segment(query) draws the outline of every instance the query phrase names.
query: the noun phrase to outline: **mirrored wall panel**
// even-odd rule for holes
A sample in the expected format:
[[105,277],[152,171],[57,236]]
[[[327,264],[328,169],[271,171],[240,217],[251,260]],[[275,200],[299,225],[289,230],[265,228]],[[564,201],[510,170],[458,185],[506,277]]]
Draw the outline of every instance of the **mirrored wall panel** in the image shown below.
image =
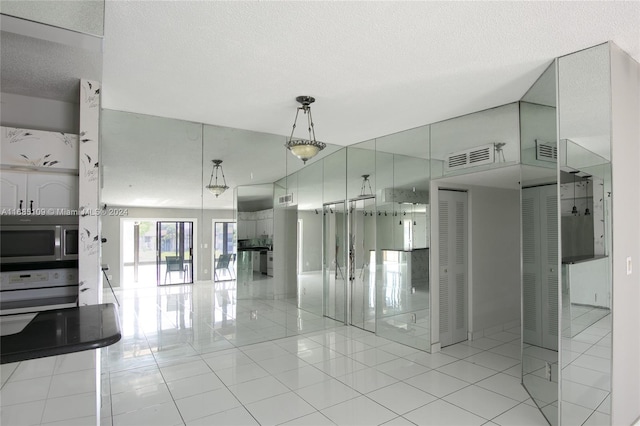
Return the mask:
[[521,168],[521,217],[522,301],[522,382],[536,404],[551,425],[558,425],[559,365],[559,268],[560,262],[559,249],[557,148],[555,96],[556,90],[556,65],[555,60],[525,95],[520,105],[522,163]]
[[299,308],[319,316],[323,316],[323,277],[322,273],[323,251],[322,239],[323,235],[323,202],[322,191],[324,174],[322,160],[310,164],[300,170],[297,174],[298,211],[297,218],[297,272],[298,286],[297,295]]
[[347,149],[344,148],[326,157],[323,162],[323,265],[323,284],[324,316],[345,323],[347,322],[348,302],[347,293],[348,271],[348,248],[346,191]]
[[562,270],[562,292],[561,387],[560,416],[561,424],[610,424],[612,301],[611,215],[612,195],[611,187],[610,138],[611,132],[610,45],[602,44],[558,59],[559,148]]
[[[336,182],[324,183],[325,165],[330,175],[344,186],[346,157],[344,153],[335,165],[322,159],[340,148],[329,145],[320,155],[305,164],[291,155],[284,145],[286,137],[243,130],[114,111],[103,111],[103,201],[111,206],[127,208],[127,218],[107,217],[103,219],[103,232],[109,242],[104,245],[103,262],[109,263],[114,285],[134,288],[163,286],[162,303],[173,307],[165,298],[178,285],[188,285],[187,298],[175,303],[192,314],[189,322],[179,325],[197,347],[251,344],[343,324],[324,317],[322,269],[323,194],[336,189]],[[155,226],[167,222],[183,224],[190,229],[190,239],[180,239],[179,227]],[[157,335],[166,338],[177,331],[158,324]],[[193,305],[193,300],[209,300],[213,310]],[[152,279],[143,279],[146,266],[155,271]]]
[[430,334],[430,316],[429,249],[430,245],[429,218],[430,203],[429,196],[430,174],[429,149],[429,126],[423,126],[376,139],[377,269],[377,335],[429,352],[431,343]]
[[368,331],[375,332],[376,304],[376,199],[375,178],[376,160],[375,141],[367,141],[347,147],[347,210],[348,254],[347,293],[349,309],[349,324]]
[[[102,217],[102,236],[108,240],[102,247],[103,263],[109,264],[112,285],[133,288],[162,284],[166,281],[174,284],[201,279],[205,268],[210,269],[194,245],[202,241],[205,224],[203,220],[201,178],[202,124],[111,110],[102,110],[102,145],[101,159],[102,181],[101,202],[111,207],[121,207],[126,215],[109,215]],[[172,231],[157,230],[157,222],[177,221],[193,225],[192,237],[185,248],[185,241]],[[167,264],[167,256],[177,260],[177,264]],[[190,278],[184,273],[185,267],[194,272]],[[172,268],[180,271],[167,273]]]

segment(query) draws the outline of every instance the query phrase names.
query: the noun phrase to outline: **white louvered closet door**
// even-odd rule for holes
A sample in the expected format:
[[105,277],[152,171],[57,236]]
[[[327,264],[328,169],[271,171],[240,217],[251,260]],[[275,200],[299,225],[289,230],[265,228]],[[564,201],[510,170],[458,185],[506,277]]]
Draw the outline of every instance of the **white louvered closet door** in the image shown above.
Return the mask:
[[541,270],[542,266],[540,245],[541,241],[540,208],[540,191],[538,187],[526,188],[522,190],[522,254],[523,270],[522,283],[523,301],[522,305],[523,337],[524,343],[537,346],[542,346],[542,315]]
[[439,190],[439,249],[440,337],[441,346],[446,346],[467,340],[468,322],[467,246],[468,237],[467,232],[467,192]]
[[547,349],[558,350],[559,313],[559,245],[558,222],[558,198],[556,185],[540,186],[540,197],[541,207],[540,211],[542,244],[541,243],[542,281],[542,346]]
[[542,347],[556,351],[558,347],[559,314],[558,273],[558,256],[557,185],[552,185],[522,189],[522,238],[523,284],[523,339],[524,343]]

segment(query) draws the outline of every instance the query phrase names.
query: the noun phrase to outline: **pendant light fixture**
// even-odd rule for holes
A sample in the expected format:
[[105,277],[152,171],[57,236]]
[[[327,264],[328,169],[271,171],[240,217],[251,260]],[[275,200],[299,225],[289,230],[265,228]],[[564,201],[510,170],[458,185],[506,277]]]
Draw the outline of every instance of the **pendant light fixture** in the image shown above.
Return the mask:
[[[371,196],[373,196],[372,188],[370,183],[369,178],[370,175],[366,174],[362,175],[361,176],[363,180],[361,186],[361,188],[360,197]],[[368,193],[367,190],[367,185],[368,187]]]
[[589,203],[588,190],[589,179],[593,176],[587,175],[582,178],[585,180],[585,194],[586,206],[584,214],[586,216],[592,215],[591,214],[589,207]]
[[[206,187],[209,191],[217,197],[223,193],[229,188],[226,183],[226,179],[221,165],[223,160],[214,159],[212,160],[213,166],[209,184]],[[222,179],[221,185],[218,181],[218,172],[220,172]]]
[[[300,159],[306,164],[306,161],[318,154],[323,149],[327,146],[325,143],[316,141],[313,119],[311,113],[311,103],[315,102],[315,98],[308,96],[298,96],[295,100],[302,105],[297,108],[291,134],[289,139],[285,145],[287,149],[291,151],[291,153]],[[299,113],[301,109],[305,115],[307,115],[309,139],[304,139],[294,138],[294,134]]]
[[576,175],[579,171],[573,171],[569,172],[573,175],[573,207],[571,212],[573,216],[578,216],[578,211],[576,205]]

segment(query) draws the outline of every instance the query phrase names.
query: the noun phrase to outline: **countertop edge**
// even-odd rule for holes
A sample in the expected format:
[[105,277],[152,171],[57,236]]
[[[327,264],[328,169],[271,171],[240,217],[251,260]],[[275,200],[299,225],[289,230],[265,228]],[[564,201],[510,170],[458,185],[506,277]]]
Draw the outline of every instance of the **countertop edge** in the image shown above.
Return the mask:
[[30,350],[17,352],[13,352],[9,354],[0,354],[0,364],[11,363],[53,356],[61,355],[89,350],[97,349],[111,345],[121,340],[121,332],[116,335],[113,335],[106,338],[86,343],[81,343],[64,346],[52,347],[44,348],[36,350]]
[[[103,304],[82,306],[73,308],[65,308],[39,312],[21,332],[0,337],[0,364],[4,364],[101,348],[117,343],[122,337],[118,311],[112,302]],[[66,339],[60,339],[60,336],[71,336]]]

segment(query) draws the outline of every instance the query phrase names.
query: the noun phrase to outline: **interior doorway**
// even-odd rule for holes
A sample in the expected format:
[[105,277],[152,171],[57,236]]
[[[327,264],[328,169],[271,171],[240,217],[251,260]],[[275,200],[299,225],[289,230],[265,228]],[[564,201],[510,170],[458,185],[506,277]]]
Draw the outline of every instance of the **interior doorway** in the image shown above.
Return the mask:
[[186,284],[193,283],[193,222],[185,221],[156,221],[156,273],[157,285]]

